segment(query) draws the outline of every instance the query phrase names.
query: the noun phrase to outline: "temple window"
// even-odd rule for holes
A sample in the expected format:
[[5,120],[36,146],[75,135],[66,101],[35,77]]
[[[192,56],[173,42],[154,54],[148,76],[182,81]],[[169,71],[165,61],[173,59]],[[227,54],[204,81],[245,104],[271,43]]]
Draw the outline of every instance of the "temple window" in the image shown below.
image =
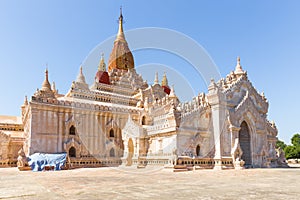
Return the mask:
[[142,125],[146,125],[146,117],[144,115],[142,118]]
[[197,145],[196,150],[196,155],[199,156],[200,156],[200,145]]
[[112,128],[109,133],[109,137],[113,138],[114,136],[114,130]]
[[76,157],[76,149],[73,147],[72,146],[69,150],[69,157]]
[[69,135],[75,135],[76,133],[76,128],[72,125],[69,130]]

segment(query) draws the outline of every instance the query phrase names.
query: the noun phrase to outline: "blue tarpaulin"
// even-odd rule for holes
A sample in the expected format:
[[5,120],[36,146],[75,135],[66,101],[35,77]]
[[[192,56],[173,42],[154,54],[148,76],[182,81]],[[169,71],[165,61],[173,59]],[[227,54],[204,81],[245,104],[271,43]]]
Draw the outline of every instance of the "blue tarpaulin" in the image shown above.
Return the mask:
[[66,153],[52,154],[40,153],[36,153],[29,156],[29,159],[28,163],[33,171],[42,171],[46,168],[44,167],[49,167],[53,169],[54,170],[60,170],[63,165],[64,167],[66,160],[67,155]]

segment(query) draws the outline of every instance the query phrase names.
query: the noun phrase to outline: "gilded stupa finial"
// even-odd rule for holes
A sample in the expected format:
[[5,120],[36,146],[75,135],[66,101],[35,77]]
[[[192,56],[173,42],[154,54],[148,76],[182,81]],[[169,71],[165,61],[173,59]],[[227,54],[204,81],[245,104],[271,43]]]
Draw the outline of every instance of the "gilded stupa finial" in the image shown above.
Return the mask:
[[166,72],[164,72],[163,78],[161,84],[161,86],[168,86],[168,82],[166,74]]
[[118,32],[116,38],[114,42],[114,45],[109,58],[108,63],[108,71],[110,72],[114,69],[120,69],[128,71],[134,68],[134,61],[133,56],[128,46],[123,29],[123,20],[122,9],[120,9],[119,26]]
[[123,18],[122,13],[122,6],[120,6],[120,18]]
[[98,71],[106,71],[106,65],[104,59],[104,53],[102,53],[101,56],[100,62],[98,67]]
[[123,18],[122,11],[122,7],[120,7],[120,11],[119,22],[119,27],[117,37],[115,41],[119,41],[119,40],[123,41],[127,41],[125,39],[125,36],[123,30]]

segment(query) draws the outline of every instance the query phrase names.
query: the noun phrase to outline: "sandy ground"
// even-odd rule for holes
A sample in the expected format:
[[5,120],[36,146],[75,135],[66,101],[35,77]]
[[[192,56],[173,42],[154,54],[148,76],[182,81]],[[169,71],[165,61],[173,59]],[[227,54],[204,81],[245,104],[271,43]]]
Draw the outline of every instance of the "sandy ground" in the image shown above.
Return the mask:
[[177,172],[175,173],[171,170],[159,168],[151,168],[141,169],[120,167],[118,168],[87,168],[71,170],[59,171],[36,172],[26,171],[21,172],[16,168],[4,168],[0,169],[0,199],[154,199],[257,199],[300,199],[300,168],[278,169],[258,169],[236,170],[224,170],[220,171],[208,170],[200,170],[185,172]]

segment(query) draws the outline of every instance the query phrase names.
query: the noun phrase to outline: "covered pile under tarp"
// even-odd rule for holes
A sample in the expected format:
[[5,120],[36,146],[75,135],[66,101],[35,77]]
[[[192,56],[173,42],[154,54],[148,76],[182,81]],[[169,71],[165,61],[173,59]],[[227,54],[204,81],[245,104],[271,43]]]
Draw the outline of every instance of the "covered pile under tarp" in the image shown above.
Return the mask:
[[66,160],[67,154],[65,153],[52,154],[40,153],[36,153],[29,156],[28,163],[33,171],[41,171],[45,170],[45,167],[49,169],[49,168],[55,170],[60,170],[62,166],[64,166],[66,162]]

